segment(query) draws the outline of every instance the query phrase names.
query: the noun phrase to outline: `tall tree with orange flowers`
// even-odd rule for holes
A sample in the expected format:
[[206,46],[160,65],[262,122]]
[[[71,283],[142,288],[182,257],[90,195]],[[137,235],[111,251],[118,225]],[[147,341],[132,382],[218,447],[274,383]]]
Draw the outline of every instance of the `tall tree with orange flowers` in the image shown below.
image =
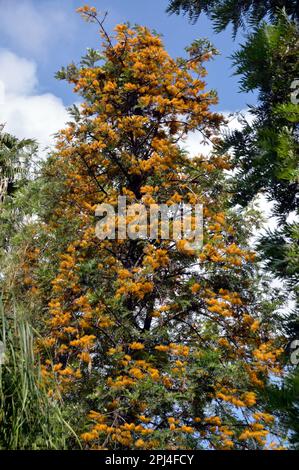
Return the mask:
[[[45,164],[43,172],[42,212],[33,232],[32,243],[26,244],[20,269],[15,275],[19,285],[25,275],[24,299],[37,298],[35,308],[45,333],[38,346],[44,357],[43,374],[54,394],[59,390],[66,403],[77,406],[77,418],[84,447],[98,449],[221,449],[264,448],[271,426],[275,433],[275,422],[260,399],[260,392],[271,374],[280,374],[279,359],[281,350],[273,334],[260,298],[256,298],[252,277],[255,257],[238,234],[240,222],[235,214],[226,212],[225,170],[230,168],[229,158],[215,155],[191,157],[183,149],[185,136],[195,130],[213,141],[223,118],[209,109],[216,101],[216,94],[205,91],[204,78],[206,71],[203,65],[215,52],[207,41],[196,41],[188,50],[188,58],[174,60],[167,54],[159,36],[140,26],[118,25],[112,37],[108,35],[94,8],[84,7],[79,10],[85,18],[99,25],[103,39],[102,52],[89,50],[78,68],[73,64],[60,72],[58,77],[69,80],[84,100],[80,108],[73,107],[74,120],[59,134],[56,151]],[[98,239],[95,232],[96,225],[95,208],[103,203],[116,207],[119,196],[126,196],[130,204],[141,203],[146,207],[158,204],[172,205],[177,203],[202,204],[204,208],[204,244],[201,250],[189,250],[187,240],[172,241],[148,236],[138,239]],[[126,217],[125,223],[129,227],[133,217]]]

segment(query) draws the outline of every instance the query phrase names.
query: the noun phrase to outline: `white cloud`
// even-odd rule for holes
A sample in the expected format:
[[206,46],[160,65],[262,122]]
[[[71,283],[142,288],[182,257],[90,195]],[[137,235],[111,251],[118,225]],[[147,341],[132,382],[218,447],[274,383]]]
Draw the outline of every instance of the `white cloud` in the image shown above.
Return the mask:
[[68,118],[67,111],[61,99],[50,93],[44,94],[37,94],[35,90],[38,83],[36,63],[19,57],[11,52],[4,50],[0,50],[0,123],[6,123],[5,130],[15,135],[19,138],[34,138],[39,142],[42,148],[49,145],[53,142],[53,134],[63,127]]
[[0,24],[1,32],[9,41],[10,47],[14,47],[21,51],[35,55],[41,55],[50,43],[59,43],[63,37],[65,38],[72,32],[74,24],[67,15],[66,11],[61,8],[61,1],[55,0],[48,1],[44,0],[37,2],[30,0],[0,0]]

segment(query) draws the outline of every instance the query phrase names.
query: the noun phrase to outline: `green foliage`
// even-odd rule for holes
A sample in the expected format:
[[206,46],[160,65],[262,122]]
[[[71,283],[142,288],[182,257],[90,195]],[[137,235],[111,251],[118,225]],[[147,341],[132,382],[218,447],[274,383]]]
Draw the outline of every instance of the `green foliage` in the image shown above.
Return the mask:
[[[19,230],[22,219],[24,216],[23,205],[20,200],[20,194],[25,191],[28,183],[31,178],[30,171],[30,165],[31,165],[37,150],[36,143],[32,140],[20,140],[10,134],[2,132],[4,128],[0,126],[0,221],[0,257],[7,254],[12,236]],[[25,206],[31,203],[25,198],[23,202]]]
[[[275,230],[269,231],[260,238],[257,249],[266,269],[279,279],[283,281],[292,302],[286,310],[283,330],[288,338],[298,338],[299,331],[298,310],[298,282],[299,278],[298,223],[286,223],[290,214],[298,214],[298,123],[299,105],[291,102],[292,84],[299,74],[298,53],[299,36],[297,25],[281,13],[275,25],[264,24],[254,29],[247,41],[233,57],[236,73],[240,75],[241,91],[248,92],[257,90],[259,94],[259,104],[250,110],[254,120],[251,124],[246,123],[241,131],[235,131],[227,137],[223,149],[233,152],[238,171],[233,181],[234,202],[245,206],[260,192],[264,192],[269,200],[275,203],[273,213],[277,218],[278,226]],[[270,402],[279,417],[281,430],[290,431],[290,441],[294,446],[298,446],[298,372],[293,375],[288,375],[280,387],[274,385],[268,389],[268,395],[266,399]]]
[[3,304],[0,302],[0,338],[4,345],[5,355],[0,366],[0,449],[12,450],[21,449],[39,450],[46,449],[65,449],[67,445],[67,438],[74,438],[74,433],[63,417],[62,407],[63,403],[56,399],[49,397],[42,383],[40,368],[34,351],[33,340],[33,330],[25,318],[23,313],[18,307],[14,311],[4,312]]

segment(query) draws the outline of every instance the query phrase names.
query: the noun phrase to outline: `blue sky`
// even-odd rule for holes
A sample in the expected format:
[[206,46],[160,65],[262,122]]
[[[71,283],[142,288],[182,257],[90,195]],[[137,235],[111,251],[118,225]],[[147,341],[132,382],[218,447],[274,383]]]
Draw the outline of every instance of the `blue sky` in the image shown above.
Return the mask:
[[[65,108],[78,99],[73,93],[69,85],[54,78],[55,72],[72,61],[78,62],[88,47],[100,48],[100,40],[96,25],[85,23],[74,10],[86,2],[79,0],[0,0],[0,122],[7,122],[7,129],[15,133],[20,137],[29,137],[30,129],[42,143],[49,143],[44,134],[44,127],[48,126],[48,132],[56,131],[57,126],[62,126],[65,119]],[[238,93],[238,77],[233,76],[233,70],[229,56],[239,47],[239,43],[244,41],[244,32],[239,35],[236,41],[232,40],[231,29],[217,35],[213,32],[210,21],[203,16],[195,25],[189,23],[187,17],[166,14],[167,0],[91,0],[90,4],[97,7],[99,11],[109,11],[106,27],[110,32],[117,23],[128,21],[145,25],[162,34],[167,51],[174,57],[183,55],[185,47],[195,39],[207,36],[221,52],[208,67],[207,88],[217,90],[219,97],[218,111],[232,112],[246,109],[247,105],[255,102],[255,96]]]

